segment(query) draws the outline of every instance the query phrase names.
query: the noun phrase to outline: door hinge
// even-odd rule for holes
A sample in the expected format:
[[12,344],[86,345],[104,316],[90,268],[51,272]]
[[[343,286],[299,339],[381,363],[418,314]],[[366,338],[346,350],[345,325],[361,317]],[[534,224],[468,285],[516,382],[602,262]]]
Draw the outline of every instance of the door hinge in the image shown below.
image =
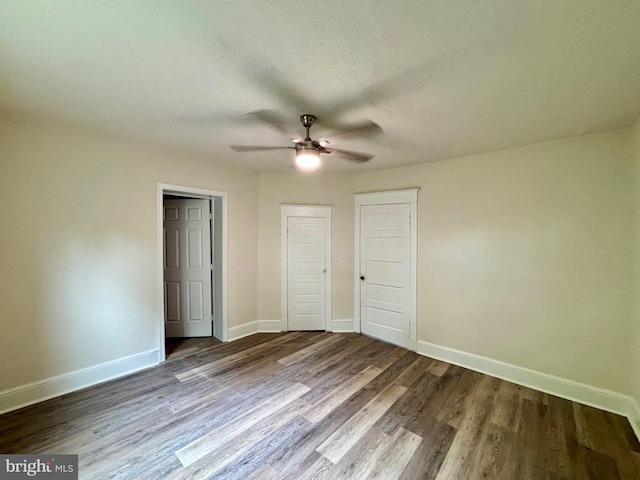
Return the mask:
[[212,263],[210,266],[211,271],[212,270],[214,269],[214,265]]
[[213,213],[209,213],[209,219],[213,219]]
[[287,230],[287,234],[291,233],[290,232],[288,227]]

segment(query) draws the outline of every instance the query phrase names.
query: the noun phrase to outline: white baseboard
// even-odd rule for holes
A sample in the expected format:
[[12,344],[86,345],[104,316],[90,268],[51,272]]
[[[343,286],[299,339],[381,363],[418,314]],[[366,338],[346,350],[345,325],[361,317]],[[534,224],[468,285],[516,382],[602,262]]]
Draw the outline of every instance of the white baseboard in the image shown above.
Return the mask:
[[619,393],[532,370],[485,357],[418,340],[417,353],[476,371],[566,399],[614,413],[627,416],[636,434],[640,439],[640,409],[635,401],[631,397]]
[[[279,319],[274,320],[258,320],[233,327],[228,329],[228,341],[232,341],[257,333],[279,333],[286,330],[282,329],[283,321]],[[332,331],[337,333],[340,332],[353,332],[354,321],[351,319],[334,319],[332,322]]]
[[639,440],[640,438],[640,406],[634,398],[630,397],[629,407],[630,409],[627,416],[632,427]]
[[5,390],[0,391],[0,414],[4,413],[88,387],[130,374],[157,365],[159,352],[156,348],[96,365]]
[[281,326],[281,320],[278,319],[274,320],[258,320],[258,333],[279,333],[282,331]]
[[258,333],[258,321],[253,321],[237,326],[229,328],[227,337],[229,341],[233,341],[253,334]]
[[354,319],[333,319],[332,324],[332,332],[354,332]]
[[238,326],[232,327],[228,329],[228,341],[232,341],[257,333],[281,333],[281,320],[257,320],[255,321],[246,323]]

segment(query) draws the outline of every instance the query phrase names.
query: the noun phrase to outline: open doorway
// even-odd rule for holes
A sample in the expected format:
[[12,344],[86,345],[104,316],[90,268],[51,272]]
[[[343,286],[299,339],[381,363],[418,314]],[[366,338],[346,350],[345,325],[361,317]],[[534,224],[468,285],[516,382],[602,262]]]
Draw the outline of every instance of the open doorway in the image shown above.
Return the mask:
[[165,361],[168,340],[187,337],[215,337],[222,342],[227,340],[226,270],[227,266],[226,255],[226,192],[207,190],[197,188],[163,184],[158,184],[158,280],[159,316],[159,361]]

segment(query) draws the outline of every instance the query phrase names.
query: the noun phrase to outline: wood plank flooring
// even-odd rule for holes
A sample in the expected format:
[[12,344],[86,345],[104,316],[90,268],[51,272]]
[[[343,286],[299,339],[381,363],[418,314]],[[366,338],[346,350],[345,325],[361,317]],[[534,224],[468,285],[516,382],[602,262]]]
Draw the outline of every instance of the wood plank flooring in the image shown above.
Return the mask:
[[283,334],[257,334],[225,345],[214,339],[191,339],[168,344],[169,360],[158,367],[0,416],[0,453],[36,453],[79,454],[80,478],[87,479],[336,479],[435,479],[439,480],[480,479],[584,479],[615,480],[640,479],[640,444],[625,418],[539,392],[426,357],[360,335],[311,332],[295,332]]

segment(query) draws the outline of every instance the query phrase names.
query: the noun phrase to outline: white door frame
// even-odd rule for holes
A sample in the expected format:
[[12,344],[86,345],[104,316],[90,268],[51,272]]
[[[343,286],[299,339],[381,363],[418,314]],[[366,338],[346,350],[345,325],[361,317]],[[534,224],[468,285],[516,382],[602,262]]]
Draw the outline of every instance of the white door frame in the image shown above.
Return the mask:
[[287,266],[288,252],[288,237],[287,233],[288,223],[288,217],[314,217],[325,218],[325,259],[327,271],[325,275],[325,330],[331,331],[332,327],[331,292],[331,265],[332,261],[331,252],[331,230],[332,206],[298,205],[281,204],[281,320],[281,331],[288,331],[288,270]]
[[354,260],[354,331],[361,333],[361,318],[360,314],[361,306],[360,255],[360,207],[364,205],[405,204],[410,204],[410,295],[410,304],[408,312],[410,325],[410,332],[409,345],[411,350],[415,351],[417,347],[417,228],[417,195],[420,188],[411,189],[355,194],[355,238],[354,245],[355,249]]
[[[199,188],[180,185],[157,183],[157,274],[158,296],[158,339],[159,363],[164,362],[166,354],[165,349],[164,287],[163,236],[163,195],[177,195],[208,199],[215,197],[222,197],[222,319],[222,341],[226,342],[228,337],[227,318],[227,192]],[[214,237],[212,234],[212,243]]]

